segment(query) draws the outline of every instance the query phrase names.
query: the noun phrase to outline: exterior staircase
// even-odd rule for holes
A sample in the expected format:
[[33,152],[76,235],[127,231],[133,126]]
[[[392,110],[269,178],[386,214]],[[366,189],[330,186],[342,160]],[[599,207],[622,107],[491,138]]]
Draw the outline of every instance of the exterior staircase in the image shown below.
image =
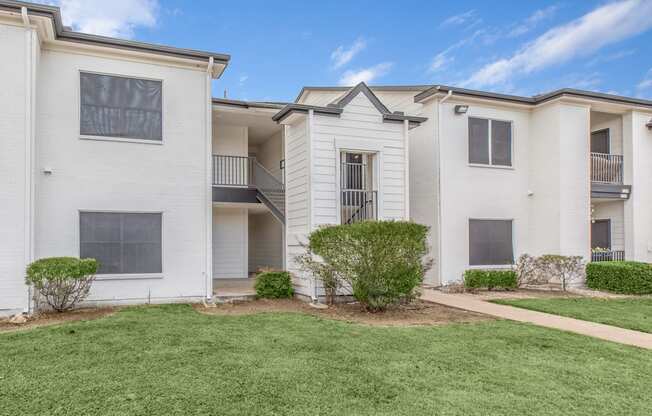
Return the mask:
[[266,205],[272,214],[283,224],[285,224],[285,193],[284,184],[265,168],[254,158],[252,158],[252,185],[257,189],[257,197],[260,202]]

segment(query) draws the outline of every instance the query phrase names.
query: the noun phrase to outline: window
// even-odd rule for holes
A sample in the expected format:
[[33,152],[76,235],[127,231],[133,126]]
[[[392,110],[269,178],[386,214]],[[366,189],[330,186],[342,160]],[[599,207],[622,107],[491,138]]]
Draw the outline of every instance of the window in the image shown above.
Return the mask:
[[81,212],[80,217],[80,258],[95,258],[99,263],[98,274],[127,274],[162,273],[162,215],[158,213],[118,213],[96,212]]
[[511,122],[485,119],[469,117],[468,121],[469,129],[469,163],[474,164],[481,164],[497,166],[512,166],[512,129]]
[[162,141],[162,81],[157,81],[87,73],[81,72],[80,77],[80,135],[159,141]]
[[491,220],[469,219],[469,265],[500,265],[513,264],[512,220]]

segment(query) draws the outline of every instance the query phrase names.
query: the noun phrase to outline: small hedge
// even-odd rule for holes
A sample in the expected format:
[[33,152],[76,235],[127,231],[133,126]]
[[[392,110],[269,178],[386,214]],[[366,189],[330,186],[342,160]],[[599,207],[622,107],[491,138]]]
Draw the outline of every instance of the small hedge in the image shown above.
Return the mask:
[[512,289],[517,287],[517,275],[515,271],[511,270],[491,270],[469,269],[464,274],[464,286],[469,289],[476,289],[485,288],[489,290],[497,288],[500,289]]
[[652,267],[650,264],[630,261],[615,261],[613,262],[593,262],[588,264],[586,268],[586,283],[588,287],[592,289],[608,291],[623,294],[632,294],[637,295],[652,294]]
[[78,303],[84,300],[88,294],[98,268],[98,262],[94,259],[81,259],[73,257],[53,257],[38,260],[30,264],[26,271],[26,284],[33,285],[39,295],[55,310],[61,312],[72,308]]
[[292,298],[294,291],[290,275],[288,272],[278,271],[271,271],[269,272],[264,272],[257,275],[255,285],[256,295],[260,298],[276,299],[283,298]]

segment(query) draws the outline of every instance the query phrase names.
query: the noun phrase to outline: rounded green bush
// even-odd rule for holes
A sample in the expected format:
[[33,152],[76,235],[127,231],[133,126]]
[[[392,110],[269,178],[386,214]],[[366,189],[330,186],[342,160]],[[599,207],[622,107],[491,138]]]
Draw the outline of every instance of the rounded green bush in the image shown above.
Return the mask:
[[257,297],[262,298],[278,299],[281,298],[292,298],[294,291],[290,275],[288,272],[276,271],[278,272],[264,272],[257,275],[255,284],[255,288]]
[[379,311],[399,302],[413,299],[427,269],[428,265],[423,259],[427,252],[427,238],[428,227],[411,222],[389,221],[366,221],[347,225],[330,226],[312,232],[309,237],[309,251],[321,257],[328,266],[350,286],[354,298],[370,311]]
[[71,257],[54,257],[40,259],[30,264],[26,271],[26,284],[33,285],[38,294],[56,311],[64,311],[73,307],[79,302],[83,301],[88,294],[98,268],[98,262],[94,259],[82,259]]
[[27,269],[26,276],[26,283],[35,285],[37,288],[47,282],[62,282],[70,280],[80,279],[96,273],[98,268],[98,262],[94,259],[81,259],[73,257],[52,257],[37,260],[30,264]]
[[617,293],[641,295],[646,294],[652,294],[652,266],[647,263],[628,261],[615,261],[613,262],[593,262],[588,264],[586,268],[586,283],[589,288],[599,290],[603,290]]

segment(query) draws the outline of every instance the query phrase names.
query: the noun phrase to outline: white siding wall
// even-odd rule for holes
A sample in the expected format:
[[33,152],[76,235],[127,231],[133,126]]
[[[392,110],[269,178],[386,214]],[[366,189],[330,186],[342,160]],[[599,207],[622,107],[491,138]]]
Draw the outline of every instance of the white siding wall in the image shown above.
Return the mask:
[[624,201],[618,201],[594,203],[593,219],[599,220],[603,219],[607,219],[611,220],[611,246],[612,250],[625,250],[624,221]]
[[280,161],[284,158],[283,148],[282,131],[281,130],[259,145],[256,154],[257,159],[266,169],[280,180],[282,179],[282,173],[280,167]]
[[35,33],[20,26],[6,25],[0,21],[0,54],[3,58],[0,67],[0,77],[2,84],[0,95],[0,263],[0,316],[24,310],[28,307],[28,291],[24,281],[25,268],[31,254],[30,207],[31,184],[33,156],[33,135],[34,102],[30,93],[36,86],[32,72],[38,65],[38,41]]
[[235,208],[213,207],[213,278],[217,279],[226,278],[246,278],[248,274],[248,213],[246,208]]
[[312,158],[313,180],[313,215],[315,226],[340,223],[338,216],[339,186],[337,182],[339,150],[365,150],[377,153],[375,159],[378,166],[375,173],[379,175],[378,188],[378,202],[379,216],[384,219],[405,219],[405,143],[403,135],[403,123],[383,123],[381,115],[364,94],[360,93],[346,106],[340,117],[315,116],[313,139],[314,154]]
[[[465,270],[469,268],[469,256],[468,223],[469,219],[513,219],[514,256],[527,251],[528,225],[528,165],[529,145],[528,141],[529,125],[529,112],[498,106],[491,107],[478,104],[472,104],[467,115],[455,115],[454,110],[455,101],[449,100],[442,105],[442,135],[440,139],[441,155],[441,278],[443,284],[459,281]],[[468,162],[468,120],[469,116],[512,121],[512,145],[513,151],[512,168],[499,168],[470,166]]]
[[422,110],[418,115],[429,118],[426,122],[409,132],[409,145],[410,215],[410,219],[417,223],[427,225],[430,229],[428,240],[430,248],[429,258],[433,260],[432,268],[425,274],[424,281],[430,285],[440,285],[439,236],[439,207],[438,182],[439,154],[436,140],[437,132],[438,102],[434,100],[424,106]]
[[280,270],[283,266],[283,247],[282,224],[269,212],[249,214],[249,273],[255,272],[261,268],[271,268]]
[[213,154],[231,156],[248,156],[248,128],[245,126],[240,126],[228,125],[217,122],[214,122],[213,127],[212,140]]
[[[100,280],[94,284],[90,298],[94,301],[127,301],[134,302],[203,297],[207,290],[206,267],[207,252],[205,230],[211,224],[206,205],[210,190],[206,183],[207,166],[206,149],[206,109],[207,103],[206,74],[200,70],[90,55],[86,53],[44,50],[39,71],[37,148],[38,154],[36,248],[37,257],[79,256],[79,210],[130,211],[163,212],[163,277],[127,278]],[[79,135],[79,74],[81,70],[163,80],[163,144],[124,143],[112,141],[80,140]],[[39,172],[45,167],[52,167],[54,174],[47,176]]]
[[306,242],[306,237],[311,226],[310,213],[310,185],[309,181],[310,175],[310,163],[308,125],[308,117],[299,117],[291,124],[285,126],[286,131],[285,136],[286,186],[286,269],[293,274],[296,293],[311,297],[312,290],[309,282],[294,261],[295,256],[303,252],[301,244]]

